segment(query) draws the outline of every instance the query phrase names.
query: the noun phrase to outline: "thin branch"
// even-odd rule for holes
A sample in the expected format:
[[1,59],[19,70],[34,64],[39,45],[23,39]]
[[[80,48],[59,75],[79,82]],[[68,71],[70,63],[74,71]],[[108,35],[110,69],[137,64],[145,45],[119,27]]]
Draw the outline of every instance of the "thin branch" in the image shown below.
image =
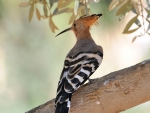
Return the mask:
[[143,28],[140,29],[144,30],[144,34],[142,34],[143,37],[146,33],[149,34],[148,32],[149,31],[145,29],[145,23],[144,18],[146,20],[147,19],[144,15],[144,6],[142,2],[142,0],[138,0],[140,1],[140,4],[139,4],[141,8],[141,15],[140,15],[142,18],[143,23],[141,24],[143,24]]
[[144,27],[144,18],[143,9],[143,5],[141,0],[139,0],[140,2],[141,9],[141,13],[143,24]]
[[[111,73],[105,76],[100,78],[94,79],[91,82],[91,84],[86,84],[82,86],[79,90],[77,90],[73,96],[71,106],[71,112],[69,113],[118,113],[125,110],[133,107],[143,103],[150,100],[150,86],[150,60],[147,60],[135,65],[125,69],[114,72]],[[55,109],[54,104],[54,99],[50,101],[31,110],[25,113],[54,113]]]

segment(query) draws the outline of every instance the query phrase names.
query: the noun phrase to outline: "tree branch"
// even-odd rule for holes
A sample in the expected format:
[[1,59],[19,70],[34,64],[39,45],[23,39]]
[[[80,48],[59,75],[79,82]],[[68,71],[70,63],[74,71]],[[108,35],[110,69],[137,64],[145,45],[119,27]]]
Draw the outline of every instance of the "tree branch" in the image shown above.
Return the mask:
[[[75,92],[73,96],[71,105],[71,109],[70,113],[118,113],[125,110],[143,103],[150,100],[150,60],[147,60],[135,65],[128,68],[113,72],[103,77],[95,79],[92,79],[91,84],[86,84],[84,85]],[[54,99],[50,101],[31,110],[25,113],[54,113],[55,109],[54,104]]]

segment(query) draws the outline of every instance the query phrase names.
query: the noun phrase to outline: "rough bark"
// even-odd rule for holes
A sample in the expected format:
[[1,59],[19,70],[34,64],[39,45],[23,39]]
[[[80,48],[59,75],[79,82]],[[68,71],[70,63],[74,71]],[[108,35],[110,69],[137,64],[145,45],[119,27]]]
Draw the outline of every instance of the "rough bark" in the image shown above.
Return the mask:
[[[91,84],[86,84],[84,85],[75,92],[73,96],[71,105],[71,109],[70,113],[118,113],[125,110],[133,107],[143,103],[150,100],[150,60],[147,60],[135,65],[128,68],[113,72],[107,75],[100,78],[95,79],[91,81]],[[55,109],[54,104],[54,99],[50,101],[31,110],[25,113],[54,113]]]

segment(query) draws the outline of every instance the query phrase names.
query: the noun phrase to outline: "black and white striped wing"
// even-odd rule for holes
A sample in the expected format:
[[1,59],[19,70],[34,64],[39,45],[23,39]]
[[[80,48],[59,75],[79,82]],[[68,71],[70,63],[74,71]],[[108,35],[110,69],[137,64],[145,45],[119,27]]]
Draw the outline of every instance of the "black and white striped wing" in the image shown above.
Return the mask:
[[103,55],[101,52],[97,52],[99,53],[81,53],[77,55],[74,57],[70,58],[66,58],[64,68],[62,72],[60,80],[58,84],[57,95],[55,102],[56,106],[58,102],[61,103],[68,101],[68,98],[70,101],[72,93],[80,87],[95,71],[99,66],[101,63]]

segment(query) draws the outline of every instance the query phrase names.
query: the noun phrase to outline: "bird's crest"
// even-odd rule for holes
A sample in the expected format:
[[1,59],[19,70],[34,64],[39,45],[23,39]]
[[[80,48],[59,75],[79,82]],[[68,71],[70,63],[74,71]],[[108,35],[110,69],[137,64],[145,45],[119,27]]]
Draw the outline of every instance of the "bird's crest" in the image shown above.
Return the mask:
[[55,36],[57,36],[65,32],[70,30],[74,30],[74,29],[78,23],[81,23],[85,25],[86,26],[90,27],[91,26],[96,22],[98,21],[96,20],[98,20],[101,15],[102,17],[102,14],[92,14],[94,15],[86,16],[87,15],[82,16],[78,19],[74,21],[71,27],[64,30],[58,34]]

